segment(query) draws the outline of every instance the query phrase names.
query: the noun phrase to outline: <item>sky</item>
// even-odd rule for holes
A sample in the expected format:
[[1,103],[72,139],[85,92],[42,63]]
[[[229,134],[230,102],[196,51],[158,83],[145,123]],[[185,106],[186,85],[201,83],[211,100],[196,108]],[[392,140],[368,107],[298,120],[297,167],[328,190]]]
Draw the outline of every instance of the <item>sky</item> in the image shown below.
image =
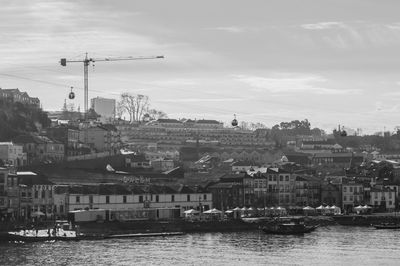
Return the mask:
[[72,86],[77,97],[72,101],[67,101],[83,108],[83,63],[69,63],[65,68],[59,64],[60,57],[70,60],[83,60],[86,52],[90,58],[132,57],[164,55],[164,59],[105,62],[100,61],[89,67],[89,98],[101,97],[118,99],[122,92],[149,95],[152,108],[166,112],[170,118],[214,119],[228,123],[236,113],[238,121],[260,122],[270,127],[283,121],[308,119],[313,127],[318,127],[330,132],[339,124],[353,129],[360,128],[365,135],[384,130],[393,131],[396,126],[400,126],[400,16],[400,0],[373,0],[301,0],[254,0],[250,1],[228,0],[211,1],[173,0],[125,0],[38,1],[32,0],[0,0],[0,88],[18,88],[34,97],[39,97],[45,110],[60,110]]

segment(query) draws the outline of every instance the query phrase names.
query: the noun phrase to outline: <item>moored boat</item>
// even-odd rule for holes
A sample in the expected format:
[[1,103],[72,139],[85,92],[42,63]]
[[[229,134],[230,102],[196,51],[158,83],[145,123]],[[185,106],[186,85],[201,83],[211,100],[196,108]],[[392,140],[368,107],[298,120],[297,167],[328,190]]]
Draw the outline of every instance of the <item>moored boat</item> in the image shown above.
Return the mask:
[[49,229],[43,229],[39,230],[27,230],[13,231],[3,235],[3,239],[9,241],[31,242],[50,241],[76,241],[82,239],[82,235],[76,233],[76,231],[70,230],[65,230],[61,229],[52,231]]
[[375,229],[400,229],[400,224],[398,223],[383,223],[379,224],[372,224],[373,227],[375,227]]
[[308,233],[313,231],[320,225],[306,225],[304,221],[304,217],[281,217],[277,218],[273,221],[265,225],[261,228],[263,232],[269,234],[292,235]]

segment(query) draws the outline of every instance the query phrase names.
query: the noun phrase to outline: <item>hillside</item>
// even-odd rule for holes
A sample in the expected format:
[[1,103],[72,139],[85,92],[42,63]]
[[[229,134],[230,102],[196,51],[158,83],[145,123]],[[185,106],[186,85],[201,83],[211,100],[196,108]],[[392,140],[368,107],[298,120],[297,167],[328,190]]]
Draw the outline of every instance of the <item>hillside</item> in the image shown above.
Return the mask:
[[46,127],[50,126],[50,121],[46,113],[39,108],[17,102],[11,102],[0,99],[0,141],[10,141],[14,137],[19,134],[37,132]]

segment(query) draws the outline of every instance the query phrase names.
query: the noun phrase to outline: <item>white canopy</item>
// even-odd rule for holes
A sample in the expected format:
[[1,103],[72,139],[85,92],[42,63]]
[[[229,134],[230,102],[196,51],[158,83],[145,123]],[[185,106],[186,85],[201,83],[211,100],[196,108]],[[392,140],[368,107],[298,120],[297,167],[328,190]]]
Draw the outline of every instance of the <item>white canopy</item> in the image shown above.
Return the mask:
[[218,210],[214,208],[209,210],[208,210],[202,213],[209,214],[220,214],[223,212],[219,210]]
[[31,217],[36,217],[45,216],[45,213],[44,213],[40,211],[36,211],[36,212],[31,213]]
[[302,209],[304,210],[315,210],[315,209],[309,206],[307,206]]
[[245,207],[244,207],[240,210],[245,211],[249,210]]
[[326,208],[322,205],[321,205],[315,209],[322,210]]
[[199,211],[192,209],[190,209],[183,212],[186,214],[194,214],[201,213]]
[[238,207],[237,207],[232,210],[234,211],[240,211],[242,209]]
[[371,209],[372,207],[367,205],[363,205],[365,206],[362,206],[362,208],[367,209]]
[[363,206],[360,205],[356,207],[353,209],[359,210],[363,209]]

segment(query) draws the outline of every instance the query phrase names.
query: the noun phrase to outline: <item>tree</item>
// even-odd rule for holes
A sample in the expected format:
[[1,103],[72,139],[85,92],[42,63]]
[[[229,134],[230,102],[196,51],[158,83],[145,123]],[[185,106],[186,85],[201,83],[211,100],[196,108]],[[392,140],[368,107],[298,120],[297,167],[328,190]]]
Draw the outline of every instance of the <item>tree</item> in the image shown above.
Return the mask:
[[148,96],[139,94],[133,94],[125,92],[127,93],[121,93],[121,97],[117,104],[117,114],[120,118],[121,117],[125,114],[129,114],[129,121],[131,122],[138,121],[142,121],[143,119],[143,115],[147,112],[149,105],[149,100]]
[[149,118],[149,120],[156,120],[166,118],[168,118],[167,114],[164,112],[159,110],[153,109],[148,109],[146,114]]

